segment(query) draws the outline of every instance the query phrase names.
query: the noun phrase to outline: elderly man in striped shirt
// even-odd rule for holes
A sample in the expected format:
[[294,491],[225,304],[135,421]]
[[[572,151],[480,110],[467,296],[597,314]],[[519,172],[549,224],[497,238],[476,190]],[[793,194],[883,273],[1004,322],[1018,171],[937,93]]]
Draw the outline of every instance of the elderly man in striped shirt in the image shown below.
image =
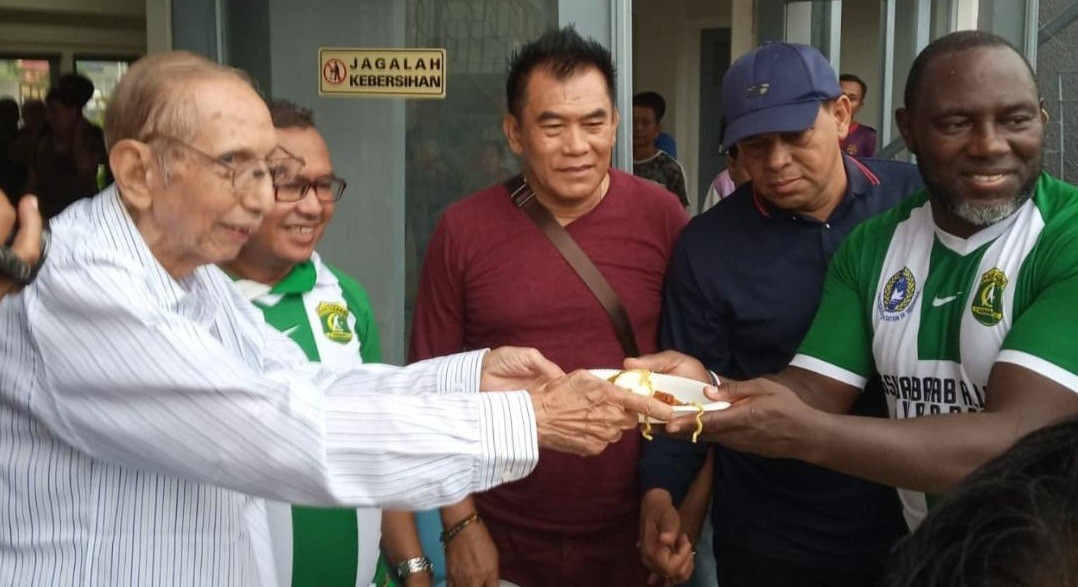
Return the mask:
[[[671,410],[655,400],[626,393],[583,372],[566,376],[534,350],[505,348],[424,361],[404,368],[371,365],[336,370],[310,362],[293,342],[267,325],[216,264],[235,257],[273,203],[273,181],[294,178],[296,159],[279,148],[266,106],[241,73],[189,53],[163,53],[137,61],[117,87],[105,119],[115,185],[69,208],[54,220],[51,256],[33,284],[0,306],[0,585],[275,585],[276,579],[263,498],[303,504],[427,508],[459,501],[465,495],[526,476],[536,464],[539,446],[592,455],[636,425],[635,411],[669,419]],[[479,389],[524,389],[529,391],[480,393]]]

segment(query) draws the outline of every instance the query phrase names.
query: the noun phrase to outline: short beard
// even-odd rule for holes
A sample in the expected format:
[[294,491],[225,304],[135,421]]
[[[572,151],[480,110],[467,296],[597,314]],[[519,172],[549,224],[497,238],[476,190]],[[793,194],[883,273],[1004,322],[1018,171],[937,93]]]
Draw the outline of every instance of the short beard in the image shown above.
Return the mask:
[[1010,200],[994,205],[983,205],[956,197],[929,180],[922,171],[922,175],[931,197],[949,213],[962,221],[978,228],[983,228],[997,223],[1010,216],[1020,208],[1033,195],[1039,176],[1035,174],[1028,183],[1021,187]]
[[1013,214],[1032,196],[1032,188],[1020,190],[1011,200],[997,204],[986,206],[960,199],[948,200],[943,200],[943,204],[948,211],[960,219],[979,228],[983,228],[999,222]]

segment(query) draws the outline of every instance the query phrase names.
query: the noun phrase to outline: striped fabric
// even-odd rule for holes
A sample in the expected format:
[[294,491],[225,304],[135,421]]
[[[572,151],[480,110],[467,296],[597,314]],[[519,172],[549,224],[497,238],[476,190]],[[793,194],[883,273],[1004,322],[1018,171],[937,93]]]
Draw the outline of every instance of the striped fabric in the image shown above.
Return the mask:
[[173,280],[156,261],[122,205],[114,187],[94,198],[75,204],[53,222],[54,241],[48,265],[24,294],[0,300],[0,585],[275,585],[263,497],[306,504],[377,506],[411,509],[435,507],[529,474],[538,458],[534,413],[525,392],[476,394],[482,351],[426,361],[402,368],[374,364],[338,372],[308,362],[293,342],[268,326],[217,268],[206,265],[180,281]]

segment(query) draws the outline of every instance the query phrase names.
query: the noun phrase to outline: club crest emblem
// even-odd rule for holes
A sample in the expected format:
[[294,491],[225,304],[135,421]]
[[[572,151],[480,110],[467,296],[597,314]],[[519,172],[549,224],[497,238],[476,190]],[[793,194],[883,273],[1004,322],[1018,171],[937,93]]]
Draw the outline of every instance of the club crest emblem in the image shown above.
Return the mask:
[[746,90],[746,96],[751,98],[755,97],[759,97],[764,95],[768,92],[770,88],[770,84],[766,83],[762,83],[760,84],[756,84],[749,86]]
[[917,289],[915,277],[908,267],[904,267],[888,279],[880,295],[878,303],[878,311],[881,318],[888,321],[896,321],[902,319],[910,312],[919,293]]
[[353,338],[353,334],[348,325],[348,319],[349,311],[343,303],[322,302],[317,305],[316,311],[320,319],[324,335],[332,341],[343,344],[350,342]]
[[996,267],[986,272],[982,276],[971,306],[971,313],[976,320],[986,326],[993,326],[999,323],[1003,317],[1003,297],[1005,289],[1009,281],[1004,272]]

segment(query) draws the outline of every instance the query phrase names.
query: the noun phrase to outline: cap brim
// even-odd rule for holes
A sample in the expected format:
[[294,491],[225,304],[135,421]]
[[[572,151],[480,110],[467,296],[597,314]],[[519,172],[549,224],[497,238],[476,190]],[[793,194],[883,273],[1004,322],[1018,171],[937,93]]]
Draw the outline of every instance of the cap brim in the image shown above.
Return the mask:
[[727,123],[722,141],[723,146],[732,147],[742,140],[754,136],[773,133],[800,132],[810,127],[815,122],[822,100],[812,100],[807,102],[792,104],[785,104],[751,112]]

